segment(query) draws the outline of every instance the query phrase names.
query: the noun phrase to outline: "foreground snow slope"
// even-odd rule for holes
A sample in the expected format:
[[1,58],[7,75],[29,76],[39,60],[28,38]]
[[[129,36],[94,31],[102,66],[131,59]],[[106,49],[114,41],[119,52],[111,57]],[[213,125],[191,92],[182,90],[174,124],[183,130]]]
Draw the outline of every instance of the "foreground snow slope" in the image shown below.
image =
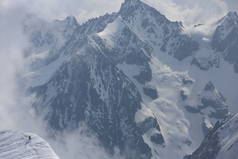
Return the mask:
[[[2,131],[4,132],[0,132],[0,159],[59,159],[52,149],[48,143],[39,137],[33,134],[20,132],[8,131]],[[29,136],[31,136],[31,141],[29,141]]]

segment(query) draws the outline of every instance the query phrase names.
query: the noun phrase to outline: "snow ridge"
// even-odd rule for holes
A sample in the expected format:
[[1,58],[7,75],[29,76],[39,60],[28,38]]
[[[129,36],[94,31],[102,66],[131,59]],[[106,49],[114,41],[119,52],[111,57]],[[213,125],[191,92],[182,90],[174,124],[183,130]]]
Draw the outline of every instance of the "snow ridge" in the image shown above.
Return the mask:
[[[48,143],[39,137],[33,134],[29,133],[18,132],[10,131],[2,131],[4,132],[0,132],[0,159],[59,159],[59,158],[54,152]],[[28,139],[30,135],[31,139]]]

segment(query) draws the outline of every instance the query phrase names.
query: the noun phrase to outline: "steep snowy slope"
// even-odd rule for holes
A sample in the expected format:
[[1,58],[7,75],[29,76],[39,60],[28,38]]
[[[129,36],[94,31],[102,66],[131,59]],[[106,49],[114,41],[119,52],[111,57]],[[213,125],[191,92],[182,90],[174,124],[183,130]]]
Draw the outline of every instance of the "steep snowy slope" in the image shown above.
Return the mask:
[[[48,143],[39,137],[33,134],[11,131],[2,131],[4,132],[0,132],[0,158],[3,159],[59,159]],[[29,136],[31,136],[31,140],[29,140]]]
[[209,132],[209,133],[204,140],[201,145],[192,155],[185,157],[185,159],[236,159],[237,157],[238,143],[238,115],[236,115],[231,118],[227,120],[220,123],[217,123],[214,129]]
[[[204,87],[210,80],[220,92],[221,91],[224,96],[229,104],[229,108],[233,114],[238,112],[238,108],[236,104],[238,101],[237,95],[238,93],[238,85],[236,84],[238,80],[238,74],[234,70],[236,65],[234,60],[236,60],[237,51],[236,46],[238,46],[237,35],[237,19],[238,21],[237,13],[233,12],[230,12],[220,20],[216,23],[210,26],[212,29],[210,30],[215,30],[214,33],[212,32],[208,35],[201,34],[197,35],[197,33],[191,35],[196,41],[199,45],[199,49],[194,52],[193,54],[182,61],[179,61],[174,58],[167,56],[166,52],[159,50],[161,49],[155,46],[153,55],[159,59],[162,63],[168,65],[172,70],[177,71],[188,72],[189,76],[194,79],[194,83],[196,88]],[[223,50],[215,47],[224,46]],[[219,37],[223,37],[223,40],[219,39]],[[220,44],[214,45],[219,42]]]

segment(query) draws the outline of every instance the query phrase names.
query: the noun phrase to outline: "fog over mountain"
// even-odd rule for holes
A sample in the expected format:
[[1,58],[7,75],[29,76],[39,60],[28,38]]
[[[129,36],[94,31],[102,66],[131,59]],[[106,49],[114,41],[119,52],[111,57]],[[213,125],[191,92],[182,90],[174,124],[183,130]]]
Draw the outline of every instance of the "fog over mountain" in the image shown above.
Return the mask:
[[[123,0],[114,0],[116,1],[104,0],[99,1],[93,0],[86,1],[80,0],[71,0],[67,1],[51,0],[50,1],[46,0],[2,0],[0,3],[1,10],[5,8],[15,8],[17,7],[24,8],[25,11],[29,12],[33,12],[37,14],[46,18],[63,18],[69,15],[73,15],[81,22],[94,17],[108,13],[114,12],[118,11]],[[219,16],[224,15],[229,11],[233,11],[238,10],[238,2],[235,0],[214,0],[204,1],[176,0],[166,0],[168,1],[161,0],[157,1],[153,0],[145,0],[145,2],[154,4],[162,13],[166,15],[175,20],[179,20],[185,23],[190,23],[194,22],[194,19],[199,19],[210,18]]]
[[198,159],[206,157],[210,159],[233,159],[237,152],[237,129],[238,97],[238,27],[237,2],[232,0],[225,1],[221,0],[197,1],[179,0],[119,0],[113,1],[103,0],[99,1],[93,0],[86,1],[76,0],[63,1],[53,0],[1,0],[0,5],[0,115],[1,122],[0,129],[0,156],[9,159],[18,158],[67,159],[93,159],[97,158],[130,159]]

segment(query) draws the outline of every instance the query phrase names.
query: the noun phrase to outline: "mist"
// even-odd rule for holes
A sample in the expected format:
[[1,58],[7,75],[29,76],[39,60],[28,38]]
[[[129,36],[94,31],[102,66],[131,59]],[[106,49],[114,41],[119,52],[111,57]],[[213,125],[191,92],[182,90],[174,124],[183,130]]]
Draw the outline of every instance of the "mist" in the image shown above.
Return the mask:
[[0,41],[0,118],[1,122],[0,127],[0,131],[11,130],[29,132],[34,133],[42,137],[48,141],[61,159],[75,159],[79,158],[84,159],[91,159],[95,158],[95,155],[101,158],[107,159],[112,158],[119,158],[119,156],[110,156],[100,145],[97,139],[93,134],[91,135],[84,133],[86,126],[80,126],[80,130],[76,130],[73,132],[65,132],[56,134],[53,138],[49,133],[43,116],[36,115],[35,111],[31,106],[35,99],[34,94],[30,95],[25,95],[26,90],[24,77],[28,72],[30,70],[24,55],[25,51],[29,46],[28,37],[24,34],[22,26],[25,16],[31,12],[21,5],[11,5],[6,3],[3,8],[1,2],[0,17],[0,28],[1,32]]
[[24,62],[23,53],[24,49],[27,44],[26,40],[21,30],[21,26],[20,24],[22,16],[21,14],[22,12],[20,8],[4,9],[4,8],[0,10],[0,20],[1,18],[0,25],[1,32],[0,41],[0,82],[0,117],[2,122],[1,129],[6,128],[4,129],[16,128],[18,125],[17,120],[21,115],[21,106],[26,100],[22,100],[22,96],[20,92],[20,88],[18,84],[17,77],[24,69]]
[[[88,128],[81,126],[81,129],[71,132],[64,132],[58,135],[54,138],[49,137],[46,124],[42,116],[37,116],[34,111],[31,105],[35,98],[34,95],[27,96],[23,93],[25,90],[23,76],[28,73],[29,68],[24,57],[24,51],[29,45],[28,39],[23,32],[22,22],[26,14],[31,13],[48,20],[57,19],[62,19],[69,15],[74,15],[81,24],[90,18],[105,14],[107,12],[111,13],[119,10],[122,0],[114,0],[116,1],[104,0],[100,1],[94,0],[87,1],[79,0],[60,1],[58,0],[1,0],[0,5],[0,28],[1,32],[0,41],[0,119],[1,121],[0,130],[16,130],[32,132],[43,137],[51,144],[61,159],[74,159],[78,158],[85,159],[93,159],[96,157],[105,159],[118,158],[123,158],[117,152],[114,156],[110,156],[102,147],[95,136],[93,134],[89,135],[83,132]],[[194,3],[188,0],[179,1],[177,0],[162,0],[158,1],[152,0],[145,0],[150,4],[154,4],[154,6],[169,18],[173,20],[178,20],[182,21],[187,25],[192,25],[198,23],[204,23],[212,21],[224,15],[230,10],[238,10],[237,0],[224,1],[220,0],[216,1],[212,0],[208,2],[204,0]]]

